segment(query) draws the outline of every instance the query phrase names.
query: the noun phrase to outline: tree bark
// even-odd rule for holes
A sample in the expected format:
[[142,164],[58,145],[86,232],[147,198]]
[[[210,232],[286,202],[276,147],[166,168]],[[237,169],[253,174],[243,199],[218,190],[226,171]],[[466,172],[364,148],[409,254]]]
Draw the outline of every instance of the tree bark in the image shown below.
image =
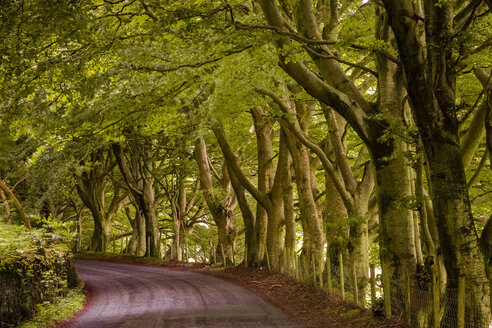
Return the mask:
[[1,198],[4,205],[5,213],[7,217],[7,223],[9,224],[13,223],[11,221],[11,213],[10,206],[8,202],[8,200],[4,191],[0,187],[0,198]]
[[[135,208],[136,212],[136,221],[139,240],[137,250],[139,256],[142,256],[142,245],[145,251],[144,255],[155,257],[159,255],[160,251],[160,232],[158,226],[157,216],[155,204],[155,198],[153,188],[154,179],[152,175],[153,165],[147,145],[140,146],[130,146],[129,151],[130,156],[129,160],[125,155],[122,147],[118,144],[113,144],[112,147],[118,165],[128,189],[131,202]],[[150,241],[150,247],[146,247],[148,241]]]
[[[322,226],[312,189],[310,158],[309,150],[301,141],[289,131],[285,131],[287,138],[287,143],[289,151],[292,157],[295,174],[295,179],[297,187],[300,210],[300,216],[303,229],[303,251],[310,264],[313,259],[315,264],[318,268],[322,267],[323,259],[324,237]],[[297,120],[294,124],[300,124]]]
[[201,188],[203,192],[205,200],[215,222],[217,226],[219,242],[216,252],[222,258],[222,253],[220,250],[221,244],[225,254],[226,259],[223,259],[228,266],[232,265],[233,243],[235,235],[235,231],[231,221],[233,213],[229,207],[230,203],[229,198],[231,197],[225,192],[223,193],[227,195],[222,199],[219,199],[214,190],[205,141],[202,136],[195,140],[195,157],[200,174]]
[[236,195],[238,202],[243,218],[245,229],[245,244],[247,255],[247,262],[249,266],[253,266],[258,263],[257,261],[256,252],[257,248],[258,250],[256,229],[255,228],[256,221],[255,215],[246,197],[245,190],[234,173],[230,166],[226,163],[229,174],[231,181],[232,186]]
[[[260,107],[254,107],[251,111],[253,119],[257,141],[258,179],[257,189],[265,195],[271,190],[273,183],[273,165],[272,161],[273,157],[273,121],[265,115],[265,110]],[[270,250],[272,245],[267,245],[267,239],[272,239],[271,232],[268,228],[271,224],[272,218],[269,217],[265,208],[258,204],[256,211],[256,227],[255,225],[257,246],[254,251],[256,263],[261,263],[264,259],[266,247]],[[271,254],[269,259],[272,259]]]
[[447,2],[439,6],[429,1],[425,3],[425,40],[420,36],[421,24],[416,18],[419,14],[414,7],[414,3],[410,0],[393,1],[383,0],[384,6],[388,12],[389,22],[395,34],[412,111],[419,130],[430,171],[430,186],[437,226],[439,231],[440,247],[448,276],[448,286],[455,289],[459,275],[466,277],[467,289],[470,293],[472,306],[477,306],[480,327],[488,327],[490,315],[489,287],[484,268],[484,258],[478,247],[478,236],[473,221],[464,169],[459,145],[458,126],[455,108],[455,76],[452,61],[453,49],[451,41],[453,33],[453,2]]
[[212,128],[224,156],[234,174],[242,185],[257,201],[267,212],[268,220],[268,229],[272,229],[272,234],[267,233],[267,242],[269,245],[268,253],[269,251],[270,261],[274,269],[277,269],[278,261],[281,251],[281,242],[280,235],[281,223],[284,217],[283,206],[283,197],[282,193],[285,180],[287,178],[286,169],[288,158],[285,154],[279,154],[279,160],[277,164],[277,168],[271,189],[269,193],[263,193],[257,187],[252,184],[242,171],[238,163],[237,159],[228,142],[225,133],[222,123],[218,121]]
[[105,150],[101,149],[91,154],[91,161],[89,170],[76,177],[76,186],[78,194],[84,204],[91,212],[94,222],[94,228],[89,249],[92,251],[104,251],[110,238],[113,220],[126,203],[127,199],[126,193],[120,194],[121,190],[117,185],[113,184],[114,190],[113,197],[107,210],[105,205],[106,197],[106,189],[108,177],[107,171],[113,166],[109,153],[105,158],[104,154]]
[[32,229],[29,218],[28,217],[23,208],[23,207],[13,192],[7,186],[1,178],[0,179],[0,188],[12,201],[14,206],[23,222],[25,227],[30,231]]

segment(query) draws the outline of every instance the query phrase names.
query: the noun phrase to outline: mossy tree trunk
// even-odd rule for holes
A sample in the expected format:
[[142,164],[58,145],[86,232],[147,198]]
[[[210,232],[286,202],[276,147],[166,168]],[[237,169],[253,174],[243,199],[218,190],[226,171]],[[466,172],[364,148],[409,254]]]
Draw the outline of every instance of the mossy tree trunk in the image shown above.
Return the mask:
[[[278,269],[280,255],[282,254],[282,246],[283,242],[280,237],[282,232],[282,222],[284,218],[283,191],[286,181],[289,177],[288,170],[289,155],[285,151],[279,157],[272,185],[268,193],[264,193],[254,186],[244,174],[240,167],[237,159],[229,144],[223,127],[221,122],[217,122],[212,128],[223,154],[227,162],[238,181],[256,200],[266,211],[268,219],[267,228],[272,231],[267,233],[268,250],[270,262],[274,269]],[[255,262],[256,266],[262,264],[261,262]],[[270,142],[267,147],[273,147]]]
[[141,257],[142,245],[147,256],[156,257],[160,254],[160,232],[157,218],[154,189],[154,178],[152,174],[154,167],[154,163],[150,153],[149,144],[137,145],[128,145],[129,159],[123,153],[123,147],[118,144],[113,144],[112,147],[117,163],[126,185],[129,191],[128,195],[132,204],[135,208],[136,214],[135,218],[138,234],[137,252]]
[[[0,176],[0,187],[1,191],[7,195],[12,201],[14,206],[17,211],[23,222],[25,227],[29,230],[31,230],[32,229],[29,218],[25,212],[23,207],[20,202],[12,191],[5,183]],[[5,200],[3,196],[2,199],[5,203]],[[8,205],[5,207],[8,208]]]
[[90,163],[82,162],[83,165],[88,164],[89,168],[80,174],[75,176],[76,180],[76,186],[78,194],[84,204],[91,212],[94,222],[94,228],[89,249],[92,251],[104,251],[110,238],[112,224],[114,219],[121,209],[126,205],[128,200],[126,192],[121,189],[115,181],[113,184],[113,196],[109,205],[106,205],[106,188],[110,180],[110,175],[115,164],[114,159],[109,151],[105,149],[100,149],[90,154]]
[[[442,252],[448,278],[448,287],[453,288],[457,287],[458,276],[466,276],[467,288],[471,298],[471,302],[479,311],[478,318],[482,327],[488,327],[490,316],[490,292],[484,268],[484,257],[478,246],[478,236],[473,221],[464,169],[461,156],[456,112],[455,69],[453,62],[453,35],[467,26],[466,21],[473,18],[477,11],[472,10],[463,17],[454,15],[454,2],[445,2],[438,6],[430,1],[425,1],[423,11],[425,38],[420,35],[422,28],[420,21],[410,17],[421,17],[422,14],[411,0],[392,1],[382,0],[388,13],[389,22],[395,34],[410,103],[414,117],[418,127],[429,168],[430,188],[440,243],[438,252]],[[469,4],[475,6],[482,4],[478,2]]]
[[231,207],[232,203],[232,188],[228,173],[226,168],[222,171],[224,175],[219,182],[221,192],[217,193],[212,179],[211,164],[207,152],[205,141],[203,137],[198,137],[195,142],[195,158],[198,166],[200,177],[200,187],[203,193],[207,205],[217,226],[219,243],[217,246],[216,253],[222,259],[222,248],[224,252],[226,265],[232,265],[233,261],[233,244],[235,237],[235,230],[232,223],[233,212]]

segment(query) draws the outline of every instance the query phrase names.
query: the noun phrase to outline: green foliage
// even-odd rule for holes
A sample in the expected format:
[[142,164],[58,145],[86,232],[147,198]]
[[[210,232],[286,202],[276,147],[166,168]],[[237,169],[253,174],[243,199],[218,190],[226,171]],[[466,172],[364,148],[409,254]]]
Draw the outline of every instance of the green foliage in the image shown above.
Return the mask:
[[0,257],[6,258],[10,256],[18,255],[35,250],[37,242],[35,241],[36,235],[28,233],[26,228],[22,226],[12,225],[8,225],[0,222]]
[[384,300],[382,297],[378,297],[371,305],[371,310],[374,315],[378,317],[382,317],[384,314]]
[[61,322],[72,317],[74,313],[82,309],[85,299],[85,295],[81,287],[76,287],[76,288],[69,290],[67,294],[62,297],[57,297],[51,302],[46,302],[37,305],[36,316],[32,319],[23,323],[18,327],[22,328],[39,328],[54,327],[56,323]]
[[33,226],[39,226],[40,228],[34,229],[29,233],[23,226],[11,225],[0,223],[0,259],[4,259],[13,256],[17,256],[36,251],[38,249],[53,247],[60,248],[67,248],[63,245],[71,240],[71,234],[68,229],[68,225],[69,224],[46,218],[38,218],[33,221]]
[[380,267],[380,250],[379,243],[377,242],[373,242],[369,247],[369,263],[372,264],[376,265],[376,267]]
[[28,232],[23,228],[10,225],[0,224],[0,287],[3,291],[0,295],[0,320],[4,323],[15,323],[30,318],[36,310],[38,304],[50,302],[57,296],[63,296],[68,292],[68,288],[73,288],[78,282],[73,265],[72,258],[64,244],[58,244],[63,240],[54,232],[60,230],[59,226],[51,224],[45,220],[45,228],[38,229]]

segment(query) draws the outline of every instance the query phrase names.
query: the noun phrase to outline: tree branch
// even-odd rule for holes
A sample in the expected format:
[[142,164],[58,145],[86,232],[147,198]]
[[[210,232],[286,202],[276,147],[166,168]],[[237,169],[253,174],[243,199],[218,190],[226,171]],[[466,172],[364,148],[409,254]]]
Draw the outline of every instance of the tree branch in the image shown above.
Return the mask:
[[260,205],[266,209],[271,207],[270,201],[267,196],[254,186],[244,174],[241,169],[238,163],[235,155],[227,141],[224,129],[221,122],[217,120],[216,124],[213,125],[212,130],[215,135],[221,149],[230,166],[234,173],[236,177],[239,181],[250,194],[257,200]]
[[164,73],[175,71],[184,68],[197,68],[220,61],[221,60],[232,55],[240,53],[244,51],[253,47],[252,45],[248,45],[240,49],[233,50],[219,57],[197,63],[179,65],[175,67],[165,68],[142,66],[132,64],[131,67],[135,70],[145,70],[147,71]]
[[310,53],[315,56],[326,59],[332,59],[340,63],[345,64],[352,67],[358,68],[364,71],[368,72],[376,77],[378,77],[378,73],[377,72],[362,65],[356,63],[352,63],[344,60],[336,56],[328,55],[319,53],[307,46],[302,47]]
[[[352,195],[347,190],[338,173],[322,149],[314,142],[308,138],[302,130],[291,123],[285,118],[281,118],[280,123],[286,128],[294,134],[301,142],[318,156],[323,166],[332,180],[335,186],[348,210],[352,210],[354,207],[354,200]],[[288,114],[290,113],[289,109],[281,99],[275,94],[267,90],[261,89],[256,89],[257,92],[263,95],[270,97],[279,107],[283,113]]]

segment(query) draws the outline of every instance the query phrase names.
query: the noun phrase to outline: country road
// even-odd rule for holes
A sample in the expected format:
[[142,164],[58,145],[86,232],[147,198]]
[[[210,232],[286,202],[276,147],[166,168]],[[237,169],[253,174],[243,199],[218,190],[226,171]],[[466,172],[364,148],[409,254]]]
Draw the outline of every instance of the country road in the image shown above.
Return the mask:
[[91,290],[91,296],[86,308],[63,327],[105,328],[122,327],[148,328],[153,327],[184,327],[299,327],[279,309],[266,302],[248,290],[229,282],[207,275],[195,272],[174,270],[168,268],[85,260],[76,260],[76,268],[79,276]]

